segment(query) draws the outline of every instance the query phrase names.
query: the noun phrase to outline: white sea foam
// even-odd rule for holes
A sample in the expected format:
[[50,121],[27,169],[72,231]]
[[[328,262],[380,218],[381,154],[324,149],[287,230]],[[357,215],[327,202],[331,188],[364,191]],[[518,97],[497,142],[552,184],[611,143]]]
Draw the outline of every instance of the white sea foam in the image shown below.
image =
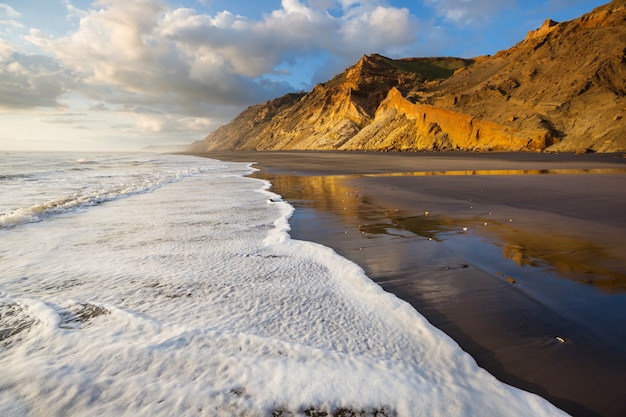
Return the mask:
[[[157,156],[153,158],[110,155],[91,158],[81,157],[75,160],[71,156],[55,154],[47,154],[39,160],[34,170],[30,165],[20,166],[19,160],[23,162],[24,156],[8,157],[0,163],[0,168],[7,172],[1,178],[4,193],[18,193],[20,199],[17,208],[6,210],[6,203],[0,206],[5,212],[0,211],[0,228],[41,221],[48,217],[78,210],[120,198],[152,191],[164,185],[215,167],[186,158],[176,158],[176,164],[171,156]],[[86,165],[100,165],[99,169],[83,167]],[[30,189],[32,193],[30,199],[24,199]]]
[[93,416],[228,416],[315,415],[314,412],[342,415],[433,416],[552,416],[565,415],[540,397],[504,385],[483,370],[449,338],[429,324],[412,307],[375,285],[358,266],[320,245],[290,239],[288,220],[293,208],[268,191],[268,183],[241,177],[251,169],[245,164],[226,164],[204,159],[207,168],[145,194],[141,193],[27,226],[0,229],[0,261],[4,267],[0,279],[0,415]]

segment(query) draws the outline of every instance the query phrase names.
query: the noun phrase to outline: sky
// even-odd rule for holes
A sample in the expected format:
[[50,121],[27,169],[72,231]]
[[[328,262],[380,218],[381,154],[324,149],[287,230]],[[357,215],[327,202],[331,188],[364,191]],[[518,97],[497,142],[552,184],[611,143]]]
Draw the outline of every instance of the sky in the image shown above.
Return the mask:
[[540,26],[547,17],[557,21],[572,20],[609,0],[281,0],[0,0],[0,151],[22,150],[133,151],[152,145],[161,146],[189,144],[202,138],[250,106],[295,91],[309,91],[315,84],[326,81],[358,61],[361,56],[376,53],[392,58],[435,56],[472,57],[496,53],[523,40],[527,32]]

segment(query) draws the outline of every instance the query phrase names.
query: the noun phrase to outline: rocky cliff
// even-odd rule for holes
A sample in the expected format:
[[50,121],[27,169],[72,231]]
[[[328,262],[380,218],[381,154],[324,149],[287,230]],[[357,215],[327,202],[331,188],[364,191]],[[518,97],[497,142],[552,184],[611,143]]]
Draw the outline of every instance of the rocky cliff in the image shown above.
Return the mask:
[[575,20],[559,23],[548,19],[541,28],[529,32],[526,39],[509,49],[492,56],[464,60],[457,58],[418,58],[394,60],[377,55],[365,56],[356,64],[326,83],[318,85],[306,94],[292,94],[249,108],[232,121],[192,146],[195,151],[226,150],[452,150],[579,151],[626,152],[626,0],[615,0]]

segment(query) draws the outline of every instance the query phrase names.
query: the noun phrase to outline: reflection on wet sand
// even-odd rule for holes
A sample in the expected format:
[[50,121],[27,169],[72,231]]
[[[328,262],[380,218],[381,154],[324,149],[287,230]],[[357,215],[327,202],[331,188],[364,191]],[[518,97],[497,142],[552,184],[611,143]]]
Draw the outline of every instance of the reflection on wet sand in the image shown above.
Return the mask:
[[[515,262],[518,267],[532,267],[556,273],[560,277],[570,279],[577,282],[593,286],[603,291],[612,292],[626,292],[626,275],[622,261],[614,257],[602,246],[576,237],[552,233],[548,234],[539,234],[519,229],[508,224],[500,224],[490,219],[476,217],[462,220],[462,224],[470,226],[472,232],[484,238],[493,245],[502,249],[502,256]],[[394,224],[417,235],[436,240],[448,239],[466,232],[460,228],[461,220],[439,216],[414,216],[403,218],[392,218]]]
[[555,272],[560,276],[581,283],[591,285],[603,291],[610,292],[626,292],[626,274],[624,270],[624,261],[613,256],[603,246],[571,236],[561,235],[552,233],[540,236],[505,225],[495,229],[491,228],[484,230],[486,236],[495,235],[494,243],[502,248],[503,257],[513,260],[519,267],[528,266],[548,269]]
[[[513,260],[518,267],[536,268],[552,272],[559,277],[592,286],[607,292],[626,292],[626,268],[622,259],[618,259],[602,246],[578,237],[555,233],[546,234],[522,229],[481,217],[459,218],[425,214],[405,217],[400,216],[392,209],[379,207],[379,212],[373,215],[371,204],[366,196],[360,194],[359,190],[349,186],[345,180],[354,176],[305,176],[275,175],[258,173],[254,175],[271,181],[275,191],[288,201],[300,201],[317,210],[335,213],[340,216],[347,227],[356,227],[364,236],[383,234],[408,237],[421,237],[437,241],[448,239],[462,239],[470,226],[472,233],[482,237],[492,245],[501,249],[502,258]],[[560,173],[573,173],[616,170],[508,170],[509,175]],[[473,174],[459,174],[460,170],[437,173],[419,173],[427,175],[502,175],[503,170],[493,171],[465,171]],[[398,176],[406,174],[380,174],[376,176]],[[384,214],[382,223],[379,214]]]

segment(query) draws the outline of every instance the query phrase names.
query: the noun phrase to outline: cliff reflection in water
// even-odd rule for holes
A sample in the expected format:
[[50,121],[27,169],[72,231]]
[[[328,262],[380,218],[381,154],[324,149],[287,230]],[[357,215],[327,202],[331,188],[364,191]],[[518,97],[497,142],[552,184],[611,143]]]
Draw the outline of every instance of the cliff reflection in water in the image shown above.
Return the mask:
[[[528,274],[545,273],[595,287],[603,292],[618,293],[626,292],[626,276],[623,260],[618,259],[601,245],[573,236],[552,233],[544,234],[501,223],[482,217],[448,217],[440,215],[408,215],[396,211],[393,207],[376,206],[369,201],[364,191],[350,186],[346,180],[353,176],[312,176],[280,175],[258,172],[252,176],[268,180],[273,184],[272,190],[295,206],[315,209],[337,216],[348,230],[358,230],[362,238],[374,238],[381,234],[411,239],[426,239],[441,243],[454,239],[454,248],[462,248],[473,243],[468,235],[479,236],[493,252],[491,256],[510,261],[506,278],[510,281]],[[462,171],[444,171],[437,173],[421,173],[379,174],[375,176],[470,175],[505,175],[502,171],[492,172]],[[551,172],[539,170],[519,172],[513,171],[510,175],[571,174],[575,172]],[[505,276],[501,272],[491,271],[496,275]]]

